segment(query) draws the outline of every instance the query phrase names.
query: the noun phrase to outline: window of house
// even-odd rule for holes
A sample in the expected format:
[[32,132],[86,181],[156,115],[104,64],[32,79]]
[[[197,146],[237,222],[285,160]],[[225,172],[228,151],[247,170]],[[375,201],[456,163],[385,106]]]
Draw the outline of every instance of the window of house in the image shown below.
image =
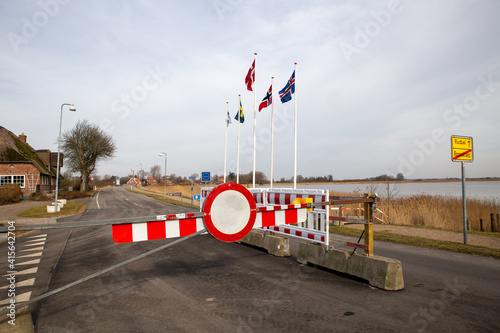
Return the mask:
[[13,183],[18,185],[22,188],[26,187],[25,186],[25,176],[23,175],[0,175],[0,186],[3,185]]

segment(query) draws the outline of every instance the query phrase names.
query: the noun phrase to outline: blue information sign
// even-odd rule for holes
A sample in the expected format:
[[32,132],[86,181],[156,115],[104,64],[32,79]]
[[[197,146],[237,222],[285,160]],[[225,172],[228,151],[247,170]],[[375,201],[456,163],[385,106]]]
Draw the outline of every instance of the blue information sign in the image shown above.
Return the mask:
[[200,200],[201,198],[201,196],[199,195],[194,195],[193,198],[195,200]]
[[210,172],[202,172],[201,175],[201,181],[204,182],[210,182]]

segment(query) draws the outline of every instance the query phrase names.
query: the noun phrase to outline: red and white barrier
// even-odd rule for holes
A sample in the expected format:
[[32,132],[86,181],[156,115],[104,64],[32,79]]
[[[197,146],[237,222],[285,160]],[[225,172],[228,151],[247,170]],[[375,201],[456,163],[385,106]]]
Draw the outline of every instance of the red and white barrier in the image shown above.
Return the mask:
[[[217,227],[220,227],[220,223],[213,222],[214,216],[213,212],[218,209],[208,212],[165,215],[158,215],[156,221],[132,223],[118,224],[112,225],[113,240],[117,243],[122,243],[172,238],[188,236],[206,228],[207,221],[204,222],[202,215],[206,218],[210,217],[211,234],[218,239],[228,241],[236,241],[231,237],[241,232],[238,231],[228,235],[226,240]],[[293,205],[284,205],[253,208],[256,214],[254,221],[250,221],[253,227],[271,227],[294,223],[302,223],[306,220],[307,204],[297,204]]]
[[112,225],[113,240],[117,243],[123,243],[170,238],[182,237],[190,235],[205,228],[202,217],[194,217],[194,213],[188,213],[186,214],[181,214],[163,215],[157,216],[157,221],[145,222],[138,223],[118,224]]

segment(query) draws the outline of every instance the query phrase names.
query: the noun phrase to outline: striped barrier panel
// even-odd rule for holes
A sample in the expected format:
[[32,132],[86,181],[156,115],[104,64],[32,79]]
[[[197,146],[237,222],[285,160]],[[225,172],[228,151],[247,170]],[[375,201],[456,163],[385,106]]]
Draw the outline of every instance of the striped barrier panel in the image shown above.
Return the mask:
[[258,207],[263,206],[265,206],[267,201],[267,189],[263,188],[253,188],[248,190],[251,192],[254,199]]
[[[288,226],[284,231],[268,228],[267,229],[272,230],[279,233],[310,240],[309,234],[315,235],[314,240],[327,245],[329,244],[329,223],[328,219],[329,211],[329,205],[314,207],[314,210],[307,212],[307,217],[306,221],[295,226]],[[329,200],[329,190],[309,189],[291,189],[287,188],[283,189],[274,189],[267,189],[267,203],[269,206],[290,204],[297,198],[303,199],[306,198],[312,198],[314,202],[324,202]]]
[[[277,207],[292,204],[294,199],[299,198],[312,198],[314,202],[324,202],[329,200],[329,191],[317,189],[304,189],[278,188],[268,189],[270,188],[255,188],[249,189],[255,201],[258,208],[267,207]],[[306,235],[302,230],[307,230],[311,233],[318,233],[323,235],[314,239],[327,245],[329,244],[329,223],[328,219],[329,211],[329,206],[315,207],[313,211],[308,211],[305,221],[296,226],[290,226],[291,230],[294,228],[301,232],[295,233],[291,232],[285,234],[306,239],[310,238],[298,235]],[[213,188],[204,188],[201,193],[200,210],[202,209],[204,200]],[[261,228],[257,220],[253,228]],[[281,224],[287,224],[296,223],[287,221]],[[269,226],[265,225],[261,227],[265,229]],[[278,229],[273,231],[281,233]]]
[[303,238],[323,243],[325,243],[325,235],[321,233],[316,232],[312,230],[306,229],[302,229],[297,227],[291,228],[287,226],[274,226],[272,227],[268,227],[268,231],[269,230],[296,237]]
[[200,189],[200,211],[202,211],[204,202],[206,198],[207,198],[209,194],[215,187],[204,187]]

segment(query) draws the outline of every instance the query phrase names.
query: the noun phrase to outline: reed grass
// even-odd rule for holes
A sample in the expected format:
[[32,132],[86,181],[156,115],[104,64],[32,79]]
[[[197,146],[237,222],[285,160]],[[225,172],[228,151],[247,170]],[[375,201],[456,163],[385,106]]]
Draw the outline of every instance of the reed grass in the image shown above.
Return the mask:
[[[378,207],[388,215],[388,218],[383,217],[391,224],[418,226],[435,228],[458,231],[463,229],[463,222],[462,199],[457,197],[438,196],[432,195],[421,194],[417,195],[394,198],[389,200],[380,198]],[[470,221],[471,230],[476,231],[481,231],[480,222],[483,218],[485,230],[491,232],[491,222],[490,213],[495,214],[495,220],[498,226],[497,216],[500,212],[500,204],[494,199],[485,199],[469,198],[466,202],[467,217]]]

